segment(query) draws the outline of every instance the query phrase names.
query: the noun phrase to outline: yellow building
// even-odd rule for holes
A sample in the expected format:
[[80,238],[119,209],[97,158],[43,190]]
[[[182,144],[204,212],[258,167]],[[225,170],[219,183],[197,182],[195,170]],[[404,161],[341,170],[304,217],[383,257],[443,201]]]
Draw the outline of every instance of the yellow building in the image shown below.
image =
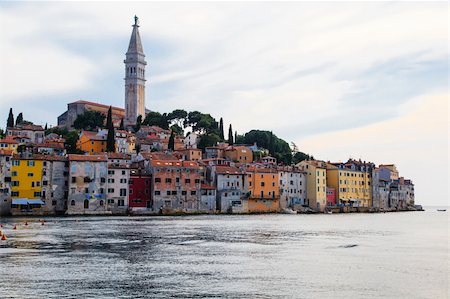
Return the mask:
[[249,196],[243,200],[248,202],[243,204],[245,205],[249,213],[275,212],[279,210],[279,174],[275,169],[265,168],[260,168],[253,166],[246,169],[245,174],[245,178],[246,190]]
[[306,172],[306,182],[307,186],[306,190],[307,194],[306,200],[310,208],[314,209],[318,211],[324,211],[326,204],[326,192],[327,182],[326,167],[326,163],[322,161],[313,160],[309,161],[305,160],[295,165],[303,171]]
[[11,196],[14,198],[23,198],[32,199],[41,198],[42,184],[42,173],[43,161],[36,156],[35,155],[31,155],[27,157],[21,157],[18,155],[14,155],[12,160],[11,175]]
[[92,155],[93,154],[103,153],[106,152],[107,139],[107,135],[105,134],[99,134],[98,132],[82,131],[82,132],[77,143],[77,148]]
[[17,153],[18,143],[13,137],[9,136],[6,137],[0,140],[0,150],[10,150],[15,154]]
[[337,203],[363,207],[372,207],[372,201],[371,170],[370,163],[365,164],[350,160],[348,163],[327,163],[327,186],[330,187],[335,188],[336,192],[336,197]]

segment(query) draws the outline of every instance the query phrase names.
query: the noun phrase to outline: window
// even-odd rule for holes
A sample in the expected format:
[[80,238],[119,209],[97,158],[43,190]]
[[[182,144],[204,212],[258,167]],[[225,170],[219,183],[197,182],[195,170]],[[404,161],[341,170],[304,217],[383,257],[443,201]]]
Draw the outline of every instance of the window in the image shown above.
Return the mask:
[[261,182],[261,187],[264,187],[265,186],[265,182]]
[[196,191],[194,189],[192,192],[191,190],[191,195],[196,195]]
[[40,181],[36,182],[36,186],[39,187],[40,186],[40,182],[38,182]]
[[52,206],[56,206],[57,202],[58,201],[54,200],[52,202]]
[[133,183],[134,183],[132,179],[129,179],[129,185],[133,185]]
[[11,184],[11,186],[19,186],[19,181],[12,181]]
[[48,185],[48,181],[43,181],[42,184],[43,186],[47,186]]
[[173,195],[177,195],[177,191],[172,191],[171,194]]
[[12,174],[12,176],[17,176],[18,175],[17,171],[13,171]]
[[20,160],[13,160],[12,163],[13,166],[20,166]]
[[108,188],[108,193],[114,193],[114,188]]
[[125,184],[127,183],[127,180],[125,179],[120,179],[120,183]]
[[104,201],[102,200],[101,199],[99,203],[101,207],[102,206],[104,205]]
[[122,170],[122,175],[125,175],[126,173],[126,171],[124,170]]
[[118,202],[118,206],[124,206],[124,200],[123,199],[119,199]]
[[85,188],[85,193],[88,194],[89,193],[89,189],[87,188]]
[[172,182],[171,178],[166,178],[165,181],[167,183],[171,183]]
[[127,194],[127,189],[123,188],[121,189],[120,190],[120,196],[126,196]]
[[12,191],[11,194],[12,197],[18,197],[19,196],[19,192],[17,191]]
[[34,174],[32,173],[28,173],[28,177],[33,177]]
[[115,181],[115,179],[111,178],[109,178],[108,181],[108,183],[114,183]]
[[155,183],[160,183],[161,182],[161,178],[155,178]]
[[100,188],[100,194],[104,194],[104,189],[102,188]]
[[200,183],[200,179],[195,179],[195,184],[199,184]]
[[155,190],[154,193],[156,195],[160,195],[160,191],[159,190]]
[[35,161],[29,161],[31,160],[27,161],[27,166],[31,167],[35,166]]
[[176,179],[176,183],[179,183],[180,182],[180,178],[177,177]]
[[187,191],[182,191],[182,195],[187,195]]
[[265,197],[264,196],[264,191],[261,191],[261,198]]
[[41,192],[34,192],[34,197],[40,197],[41,196]]
[[172,194],[170,193],[172,192],[168,190],[166,193],[168,195]]
[[114,175],[115,171],[113,170],[108,170],[108,174],[110,175]]
[[76,181],[76,177],[72,177],[71,179],[72,183],[75,183]]
[[190,179],[185,179],[185,183],[188,184],[190,184]]
[[32,188],[35,187],[35,182],[31,182],[31,186]]
[[71,206],[75,206],[75,200],[71,200]]
[[100,177],[100,181],[101,183],[105,183],[106,182],[106,178],[102,177],[101,179]]

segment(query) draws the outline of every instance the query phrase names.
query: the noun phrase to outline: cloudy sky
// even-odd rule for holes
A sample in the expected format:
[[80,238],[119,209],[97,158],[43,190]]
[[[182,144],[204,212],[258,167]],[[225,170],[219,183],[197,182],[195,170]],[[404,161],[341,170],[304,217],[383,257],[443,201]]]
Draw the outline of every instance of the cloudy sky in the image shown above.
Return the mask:
[[357,3],[353,2],[221,3],[159,3],[155,2],[124,3],[118,2],[88,3],[25,3],[1,2],[0,8],[0,118],[5,124],[9,107],[35,123],[55,125],[57,116],[65,111],[67,103],[80,99],[124,107],[124,55],[128,45],[134,14],[140,17],[140,32],[148,63],[147,70],[146,107],[151,110],[165,112],[180,108],[190,111],[197,110],[224,118],[226,128],[230,122],[240,134],[255,128],[270,130],[288,142],[295,142],[301,150],[324,160],[343,161],[350,157],[381,163],[396,163],[401,174],[415,181],[417,203],[447,205],[449,198],[448,114],[449,47],[448,30],[449,8],[447,2],[373,2]]

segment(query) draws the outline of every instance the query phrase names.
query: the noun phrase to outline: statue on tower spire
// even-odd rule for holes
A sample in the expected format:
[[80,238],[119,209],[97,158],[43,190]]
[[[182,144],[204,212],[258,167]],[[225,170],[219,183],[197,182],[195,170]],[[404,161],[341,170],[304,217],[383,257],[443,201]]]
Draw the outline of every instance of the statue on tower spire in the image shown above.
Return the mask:
[[135,24],[133,25],[137,26],[138,24],[138,18],[136,15],[134,16]]

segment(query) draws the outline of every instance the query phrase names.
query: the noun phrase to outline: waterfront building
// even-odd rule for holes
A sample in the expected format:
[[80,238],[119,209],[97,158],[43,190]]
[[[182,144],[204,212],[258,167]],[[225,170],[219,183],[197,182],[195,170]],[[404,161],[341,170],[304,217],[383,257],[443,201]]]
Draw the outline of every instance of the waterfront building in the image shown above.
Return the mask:
[[6,150],[0,149],[0,216],[8,215],[10,213],[11,199],[10,191],[11,189],[11,174],[13,150]]
[[68,155],[69,165],[69,189],[67,214],[106,214],[110,213],[107,208],[106,196],[108,168],[108,159],[105,154],[97,155],[79,155],[71,154]]
[[280,198],[279,175],[276,169],[265,167],[259,167],[256,165],[250,165],[245,170],[245,187],[246,193],[243,199],[244,208],[246,212],[253,213],[276,212],[280,210],[280,204],[279,202]]
[[140,163],[136,163],[131,165],[130,169],[129,188],[129,206],[132,211],[147,211],[152,209],[151,194],[151,179],[152,177],[150,171]]
[[327,185],[326,164],[324,161],[312,160],[304,160],[297,164],[296,166],[306,173],[307,191],[307,203],[309,207],[318,211],[324,211],[326,204],[326,189]]
[[326,188],[327,192],[326,205],[328,207],[332,207],[336,206],[336,189],[334,188],[328,187]]
[[372,163],[368,163],[352,160],[345,163],[327,163],[326,176],[327,186],[336,189],[336,196],[340,204],[362,207],[372,207],[372,188],[371,184],[372,180],[372,170],[373,168]]
[[67,111],[60,115],[57,120],[58,126],[63,127],[69,130],[74,129],[73,125],[77,117],[82,114],[88,111],[98,112],[106,116],[110,107],[111,107],[113,123],[114,127],[119,127],[121,121],[125,115],[125,110],[122,108],[111,106],[105,105],[89,101],[81,100],[80,100],[67,104]]
[[145,69],[146,65],[145,56],[139,32],[138,18],[135,15],[135,20],[128,48],[124,62],[125,66],[125,113],[124,126],[129,127],[135,125],[138,116],[142,116],[143,120],[145,117]]
[[388,180],[384,179],[380,178],[380,169],[375,167],[372,173],[372,207],[379,211],[388,210],[390,205],[389,200],[390,179],[390,175],[388,176]]
[[380,174],[380,179],[384,180],[385,181],[391,181],[398,180],[399,178],[399,173],[395,165],[393,164],[380,164],[378,168],[379,168]]
[[[108,167],[107,186],[107,196],[106,194],[108,209],[114,214],[126,214],[128,209],[129,201],[129,191],[130,169],[127,164],[119,163],[109,163]],[[109,157],[109,161],[112,159]]]
[[41,155],[34,155],[30,153],[24,153],[20,154],[15,154],[12,159],[11,176],[11,198],[41,199],[42,183],[42,169],[43,163]]
[[224,213],[243,213],[246,209],[243,204],[242,199],[245,189],[245,183],[244,179],[245,173],[237,167],[216,165],[208,167],[209,178],[212,184],[216,186],[216,192],[217,200],[216,207],[219,212]]
[[306,188],[306,175],[299,168],[290,166],[285,166],[283,167],[278,167],[279,180],[280,190],[280,208],[284,209],[288,207],[302,206],[306,204],[306,199],[307,195]]
[[151,160],[152,183],[153,197],[153,203],[152,207],[154,211],[160,211],[164,213],[169,212],[195,212],[199,211],[202,175],[202,170],[198,163],[193,161],[163,160]]
[[63,156],[53,155],[42,155],[42,184],[41,197],[44,204],[43,206],[44,214],[49,215],[63,214],[67,209],[68,187],[68,168],[69,164],[67,158]]
[[214,186],[209,185],[205,184],[201,184],[201,188],[200,203],[198,212],[213,213],[217,212],[216,211],[216,187]]

